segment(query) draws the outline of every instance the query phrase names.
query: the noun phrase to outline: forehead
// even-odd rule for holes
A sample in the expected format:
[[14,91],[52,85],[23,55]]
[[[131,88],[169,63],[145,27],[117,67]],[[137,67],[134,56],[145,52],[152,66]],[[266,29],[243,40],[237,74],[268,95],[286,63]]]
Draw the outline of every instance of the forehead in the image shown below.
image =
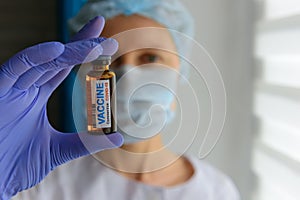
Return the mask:
[[175,44],[171,35],[169,31],[165,27],[153,20],[149,18],[138,15],[134,15],[128,16],[120,15],[106,21],[105,27],[102,33],[102,36],[115,38],[119,43],[119,51],[124,53],[135,50],[140,49],[148,48],[159,49],[168,51],[172,52],[176,52]]

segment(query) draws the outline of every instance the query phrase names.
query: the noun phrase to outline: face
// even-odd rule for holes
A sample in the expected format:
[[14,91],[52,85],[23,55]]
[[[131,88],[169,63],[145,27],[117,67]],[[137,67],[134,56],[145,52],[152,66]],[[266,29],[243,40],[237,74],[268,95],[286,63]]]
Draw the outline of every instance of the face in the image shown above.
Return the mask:
[[[131,71],[131,75],[135,77],[141,77],[138,79],[129,79],[127,78],[117,81],[118,93],[117,103],[118,111],[118,125],[119,131],[123,131],[125,136],[125,143],[129,144],[136,143],[144,138],[150,138],[159,133],[164,124],[171,116],[169,109],[174,109],[172,105],[173,94],[168,90],[175,91],[177,80],[176,74],[173,69],[178,70],[179,66],[179,59],[176,53],[176,47],[172,37],[169,32],[165,27],[151,19],[138,15],[133,15],[129,16],[119,15],[107,21],[101,36],[109,38],[113,38],[117,40],[119,44],[118,52],[113,56],[112,60],[111,69],[117,73],[127,68],[136,67]],[[150,121],[148,111],[154,105],[161,105],[160,109],[151,109],[151,118]],[[165,67],[172,68],[169,72]],[[144,89],[140,90],[141,86]]]
[[156,22],[151,19],[138,15],[134,15],[128,16],[120,15],[106,21],[106,24],[102,34],[102,36],[107,37],[112,37],[116,39],[119,43],[119,51],[115,54],[113,59],[114,61],[111,66],[112,68],[121,66],[126,65],[141,66],[141,65],[154,63],[155,64],[161,64],[178,70],[179,66],[179,59],[176,53],[176,48],[171,35],[165,27]]

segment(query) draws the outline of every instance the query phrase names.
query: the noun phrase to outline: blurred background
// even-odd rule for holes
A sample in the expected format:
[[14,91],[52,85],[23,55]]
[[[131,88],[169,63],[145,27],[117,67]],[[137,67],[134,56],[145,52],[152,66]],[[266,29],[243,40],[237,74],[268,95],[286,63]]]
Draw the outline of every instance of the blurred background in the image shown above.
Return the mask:
[[[221,0],[182,0],[188,7],[195,19],[197,30],[196,39],[209,53],[219,68],[223,78],[227,94],[227,116],[223,133],[216,147],[205,159],[229,175],[237,185],[243,199],[248,200],[294,200],[299,199],[300,193],[300,70],[300,0]],[[39,1],[35,0],[0,1],[0,59],[1,63],[20,50],[36,43],[55,40],[66,42],[68,38],[66,20],[75,14],[86,1],[84,0]],[[73,75],[68,78],[53,95],[49,104],[50,118],[56,128],[66,131],[73,130],[72,121],[68,120],[67,113],[70,113],[71,96],[67,91]],[[200,140],[195,142],[188,151],[193,154],[198,154]]]

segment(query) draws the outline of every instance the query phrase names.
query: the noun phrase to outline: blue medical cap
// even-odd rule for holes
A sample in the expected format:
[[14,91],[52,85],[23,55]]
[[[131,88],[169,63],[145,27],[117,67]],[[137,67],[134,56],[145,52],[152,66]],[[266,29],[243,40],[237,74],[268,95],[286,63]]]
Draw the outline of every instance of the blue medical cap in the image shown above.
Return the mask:
[[[99,15],[103,16],[105,19],[109,19],[121,14],[126,15],[138,14],[147,17],[156,21],[171,30],[174,30],[190,37],[194,37],[194,22],[192,17],[189,12],[179,0],[89,0],[82,8],[76,16],[69,20],[71,31],[76,32],[80,30],[88,21],[95,17]],[[180,39],[176,33],[171,31],[171,36],[172,34],[179,55],[186,55],[187,45],[182,44],[182,39]],[[187,76],[187,71],[188,71],[186,67],[181,66],[181,71],[184,76]]]

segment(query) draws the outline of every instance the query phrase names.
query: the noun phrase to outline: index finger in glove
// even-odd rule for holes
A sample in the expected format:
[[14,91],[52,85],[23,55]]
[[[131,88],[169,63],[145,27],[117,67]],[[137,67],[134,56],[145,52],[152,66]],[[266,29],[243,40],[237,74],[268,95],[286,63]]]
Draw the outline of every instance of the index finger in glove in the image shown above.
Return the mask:
[[103,50],[102,45],[101,47],[100,43],[106,40],[106,38],[94,38],[90,39],[84,40],[68,43],[65,46],[65,50],[60,56],[53,60],[40,66],[39,65],[39,69],[46,70],[60,70],[64,68],[72,67],[75,65],[83,63],[89,62],[96,59],[98,56],[102,54]]
[[19,77],[25,72],[33,67],[50,61],[55,59],[63,53],[65,48],[64,45],[58,42],[49,42],[45,43],[42,43],[28,48],[18,53],[12,57],[1,66],[0,71],[0,97],[6,94],[8,91],[14,84]]
[[14,87],[22,90],[26,90],[38,81],[46,72],[51,71],[57,71],[57,73],[63,69],[70,68],[77,64],[88,62],[95,60],[101,53],[102,55],[103,50],[100,44],[106,38],[95,38],[91,39],[78,41],[66,44],[64,52],[60,56],[53,60],[49,62],[33,68],[24,73],[15,84]]

